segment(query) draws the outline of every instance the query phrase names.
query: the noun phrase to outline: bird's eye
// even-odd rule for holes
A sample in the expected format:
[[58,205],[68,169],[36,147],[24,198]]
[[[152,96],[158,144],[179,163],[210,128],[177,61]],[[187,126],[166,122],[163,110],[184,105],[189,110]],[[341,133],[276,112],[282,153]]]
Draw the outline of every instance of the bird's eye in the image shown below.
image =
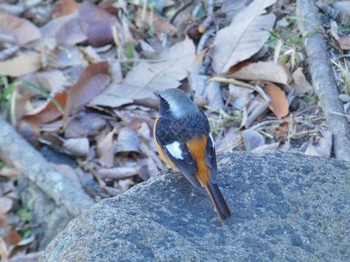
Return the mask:
[[164,99],[162,100],[163,106],[168,107],[169,105],[169,103]]

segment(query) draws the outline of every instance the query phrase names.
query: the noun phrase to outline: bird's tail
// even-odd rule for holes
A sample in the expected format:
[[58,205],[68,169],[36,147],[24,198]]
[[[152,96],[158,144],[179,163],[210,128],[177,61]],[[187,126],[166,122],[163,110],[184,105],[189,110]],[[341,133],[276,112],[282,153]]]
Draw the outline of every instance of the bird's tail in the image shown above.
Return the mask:
[[231,216],[231,212],[217,184],[210,182],[209,181],[208,186],[205,187],[210,197],[211,201],[212,201],[217,212],[221,220],[224,220],[230,217]]

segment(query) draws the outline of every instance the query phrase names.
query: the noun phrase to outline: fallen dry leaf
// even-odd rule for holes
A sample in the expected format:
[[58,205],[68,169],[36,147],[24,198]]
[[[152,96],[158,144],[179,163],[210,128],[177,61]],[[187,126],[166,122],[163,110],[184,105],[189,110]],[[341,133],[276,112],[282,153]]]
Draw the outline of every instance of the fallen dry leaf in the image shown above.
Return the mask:
[[272,82],[279,83],[287,85],[291,77],[290,73],[285,66],[281,65],[282,64],[277,64],[271,61],[265,62],[261,61],[256,63],[251,63],[246,66],[242,68],[231,76],[238,79],[249,80],[264,80]]
[[5,196],[1,196],[0,199],[0,209],[3,210],[4,213],[6,213],[10,211],[12,209],[13,203],[14,202],[13,199],[9,198]]
[[288,101],[284,92],[277,86],[272,83],[267,82],[263,82],[263,84],[264,90],[269,97],[270,97],[271,101],[268,106],[271,110],[276,116],[279,119],[288,115],[289,111],[289,106]]
[[169,49],[165,50],[160,56],[160,62],[151,63],[141,62],[132,69],[120,84],[112,84],[103,92],[91,101],[90,104],[97,105],[115,107],[131,103],[135,101],[141,101],[145,103],[148,100],[157,101],[152,91],[161,91],[170,88],[175,88],[180,85],[180,81],[187,77],[189,71],[191,71],[192,63],[195,58],[195,47],[193,43],[190,39],[186,38],[185,40],[176,44]]
[[309,139],[309,143],[307,148],[305,152],[306,155],[318,156],[328,158],[330,157],[332,149],[332,136],[331,132],[327,131],[321,131],[322,135],[323,136],[317,136],[315,139],[311,138]]
[[114,152],[116,153],[127,152],[127,153],[132,152],[140,152],[140,141],[135,130],[128,128],[124,128],[119,131],[119,132],[117,140],[115,144],[115,148]]
[[78,13],[73,13],[73,14],[62,16],[52,20],[40,29],[45,37],[54,37],[57,43],[62,43],[75,44],[83,42],[87,40],[87,36],[82,30],[79,21]]
[[81,5],[79,11],[79,23],[83,31],[86,35],[90,44],[94,47],[98,47],[114,43],[114,40],[111,28],[111,25],[116,22],[115,18],[109,13],[103,9],[88,1],[84,1]]
[[58,0],[54,5],[52,9],[52,17],[55,18],[72,14],[79,12],[80,4],[72,0]]
[[293,76],[293,81],[291,85],[291,86],[295,91],[296,95],[302,95],[313,90],[313,86],[307,81],[301,67],[300,67],[296,69],[292,76]]
[[350,50],[350,37],[346,35],[341,35],[343,36],[340,36],[338,40],[337,40],[341,48],[341,49],[346,50]]
[[[55,104],[52,100],[53,99],[47,99],[47,101],[43,104],[35,109],[35,110],[28,113],[24,116],[23,116],[22,120],[27,121],[32,123],[36,123],[41,124],[50,122],[60,117],[63,113]],[[54,97],[56,100],[61,106],[63,109],[66,105],[67,99],[67,94],[65,93],[57,93]]]
[[146,10],[144,14],[144,8],[138,8],[135,14],[135,23],[139,28],[154,27],[154,33],[159,36],[162,33],[169,34],[167,35],[174,36],[177,32],[177,28],[164,18],[160,16],[152,10],[153,11]]
[[280,143],[278,142],[270,144],[265,144],[257,147],[252,150],[251,153],[261,156],[268,153],[273,153],[277,151],[279,151],[279,147]]
[[209,104],[209,107],[213,109],[222,109],[224,108],[224,104],[222,96],[220,87],[220,83],[212,81],[210,81],[206,89],[206,96],[208,100]]
[[107,62],[99,62],[101,63],[91,64],[84,69],[79,78],[78,82],[67,90],[68,98],[68,105],[67,112],[73,113],[79,110],[83,106],[91,100],[102,92],[107,86],[110,82],[110,76],[108,75],[108,71],[109,67]]
[[5,12],[0,10],[0,34],[3,35],[10,36],[14,38],[14,42],[21,46],[22,45],[40,38],[41,37],[41,33],[39,29],[35,25],[29,21],[25,19],[14,16]]
[[68,120],[68,122],[64,131],[64,134],[65,138],[72,138],[94,136],[100,134],[103,129],[107,127],[107,121],[103,117],[101,114],[89,113],[82,113],[72,117]]
[[233,149],[235,146],[239,144],[241,140],[241,136],[238,131],[233,128],[230,128],[225,134],[223,138],[221,139],[216,141],[215,145],[216,149],[217,152],[221,152]]
[[102,136],[97,139],[97,145],[96,149],[97,151],[97,155],[99,158],[98,160],[101,165],[101,166],[109,168],[114,166],[114,142],[113,137],[115,133],[115,130],[113,130],[107,134]]
[[83,137],[81,138],[72,138],[68,139],[63,142],[63,147],[67,149],[71,154],[71,155],[79,157],[86,157],[89,152],[89,141],[87,138]]
[[11,178],[12,177],[17,177],[21,174],[20,173],[16,168],[13,168],[5,166],[0,169],[0,176]]
[[22,54],[14,58],[8,60],[2,61],[0,61],[0,69],[1,75],[6,76],[17,77],[38,71],[41,67],[42,66],[41,62],[41,58],[40,54],[34,53],[32,54]]
[[254,1],[246,8],[238,13],[233,19],[230,25],[220,30],[215,37],[212,50],[212,67],[216,73],[221,74],[228,72],[230,68],[239,62],[247,59],[260,50],[270,35],[269,30],[272,29],[276,19],[274,14],[270,14],[262,15],[265,8],[275,3],[277,0],[261,0],[259,1]]
[[100,178],[103,179],[123,179],[131,177],[135,175],[137,175],[137,171],[136,167],[118,167],[114,168],[104,169],[99,169],[98,172]]
[[332,7],[341,13],[341,14],[350,15],[350,1],[337,1],[332,4]]
[[241,132],[241,133],[245,146],[247,152],[250,152],[256,148],[257,148],[265,144],[265,139],[263,135],[262,135],[258,132],[257,131],[248,129]]

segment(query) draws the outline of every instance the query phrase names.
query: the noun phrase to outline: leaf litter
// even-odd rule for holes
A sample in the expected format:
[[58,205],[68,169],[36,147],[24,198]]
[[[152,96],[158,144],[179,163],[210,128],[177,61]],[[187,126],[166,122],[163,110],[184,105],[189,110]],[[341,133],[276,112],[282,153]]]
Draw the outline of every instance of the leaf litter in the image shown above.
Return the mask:
[[[244,0],[210,4],[192,2],[184,6],[174,1],[160,1],[155,6],[130,2],[122,4],[116,1],[102,1],[98,4],[85,1],[81,4],[71,0],[59,0],[52,6],[45,2],[20,9],[10,4],[2,5],[0,33],[4,40],[0,44],[0,60],[1,90],[11,90],[0,98],[3,116],[9,115],[12,122],[23,136],[39,150],[43,148],[68,155],[75,159],[79,167],[60,166],[75,184],[82,182],[82,187],[96,183],[100,190],[84,188],[96,199],[119,195],[134,185],[149,178],[165,167],[158,157],[152,135],[152,128],[158,102],[153,92],[159,92],[168,88],[182,88],[204,110],[208,117],[216,140],[218,152],[237,150],[261,154],[277,151],[290,151],[325,157],[332,157],[332,144],[329,134],[322,129],[323,117],[313,93],[313,88],[307,79],[305,55],[301,47],[301,40],[292,17],[294,4],[276,0],[252,1]],[[15,191],[14,181],[18,175],[8,165],[0,168],[0,221],[6,230],[0,237],[0,253],[2,259],[19,257],[31,250],[30,244],[37,241],[33,236],[27,237],[25,228],[31,221],[10,224],[6,219],[18,209],[18,199],[11,194]],[[337,38],[338,50],[348,50],[348,37],[343,33]],[[343,82],[348,81],[345,64],[339,63],[337,68]],[[350,88],[344,90],[343,98],[347,106]],[[12,184],[10,189],[4,191],[4,185]],[[345,12],[345,6],[333,5]]]

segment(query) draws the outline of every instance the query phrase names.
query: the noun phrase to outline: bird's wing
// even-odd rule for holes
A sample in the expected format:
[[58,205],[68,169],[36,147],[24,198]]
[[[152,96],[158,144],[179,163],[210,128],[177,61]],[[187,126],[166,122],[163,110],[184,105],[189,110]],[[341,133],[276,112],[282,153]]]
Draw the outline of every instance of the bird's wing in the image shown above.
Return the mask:
[[177,134],[173,132],[171,127],[167,123],[166,125],[161,117],[157,122],[155,131],[156,139],[166,157],[174,163],[177,168],[181,171],[192,184],[194,186],[200,188],[201,186],[195,174],[198,169],[195,161],[186,144],[181,142]]

